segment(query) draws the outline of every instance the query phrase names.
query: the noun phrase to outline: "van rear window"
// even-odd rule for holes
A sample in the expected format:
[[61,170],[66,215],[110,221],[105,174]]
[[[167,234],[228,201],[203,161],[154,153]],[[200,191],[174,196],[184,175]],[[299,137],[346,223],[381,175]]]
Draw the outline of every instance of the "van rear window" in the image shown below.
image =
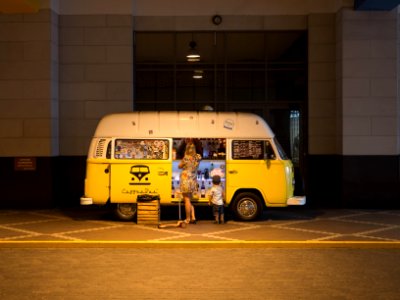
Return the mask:
[[167,160],[169,157],[169,140],[163,139],[116,139],[115,144],[114,159],[141,159],[145,160],[149,159],[162,160]]

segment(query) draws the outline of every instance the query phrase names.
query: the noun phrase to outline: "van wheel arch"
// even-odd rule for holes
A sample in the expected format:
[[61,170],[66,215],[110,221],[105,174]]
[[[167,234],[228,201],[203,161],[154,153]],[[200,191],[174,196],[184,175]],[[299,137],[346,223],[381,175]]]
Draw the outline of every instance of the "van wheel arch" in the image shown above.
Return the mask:
[[236,191],[236,192],[230,205],[230,209],[233,213],[236,218],[243,221],[252,221],[257,219],[261,216],[263,211],[265,207],[265,203],[263,198],[261,194],[258,190],[254,189],[244,189]]
[[113,205],[113,211],[116,218],[122,221],[133,221],[137,214],[137,204],[135,203],[116,203],[114,204]]

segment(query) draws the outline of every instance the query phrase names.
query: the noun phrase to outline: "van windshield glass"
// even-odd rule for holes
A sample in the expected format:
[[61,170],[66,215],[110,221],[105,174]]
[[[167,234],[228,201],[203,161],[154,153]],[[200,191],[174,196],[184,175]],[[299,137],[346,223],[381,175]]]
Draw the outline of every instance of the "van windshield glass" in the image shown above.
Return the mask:
[[289,159],[282,147],[279,143],[277,139],[275,138],[274,137],[274,142],[277,148],[278,153],[282,160],[287,160]]
[[119,159],[146,159],[165,160],[169,158],[169,141],[162,139],[115,139],[115,149],[114,158]]

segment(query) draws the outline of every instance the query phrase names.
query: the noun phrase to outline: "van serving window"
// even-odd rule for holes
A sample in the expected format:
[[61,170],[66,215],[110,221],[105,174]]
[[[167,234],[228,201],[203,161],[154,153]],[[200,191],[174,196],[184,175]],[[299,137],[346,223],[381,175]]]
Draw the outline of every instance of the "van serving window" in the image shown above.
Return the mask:
[[169,157],[169,141],[165,139],[115,139],[115,149],[114,158],[119,159],[140,159],[147,160],[145,159],[167,160]]
[[232,158],[235,159],[264,159],[265,143],[265,141],[261,140],[233,140],[232,143]]

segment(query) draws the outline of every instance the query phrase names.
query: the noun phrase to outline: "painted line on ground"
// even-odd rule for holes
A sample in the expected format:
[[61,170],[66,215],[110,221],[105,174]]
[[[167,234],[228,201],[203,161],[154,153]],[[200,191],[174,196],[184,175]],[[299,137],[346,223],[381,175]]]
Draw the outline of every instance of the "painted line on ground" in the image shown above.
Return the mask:
[[400,242],[370,241],[0,241],[0,249],[9,248],[318,248],[343,248],[366,249],[400,249]]

